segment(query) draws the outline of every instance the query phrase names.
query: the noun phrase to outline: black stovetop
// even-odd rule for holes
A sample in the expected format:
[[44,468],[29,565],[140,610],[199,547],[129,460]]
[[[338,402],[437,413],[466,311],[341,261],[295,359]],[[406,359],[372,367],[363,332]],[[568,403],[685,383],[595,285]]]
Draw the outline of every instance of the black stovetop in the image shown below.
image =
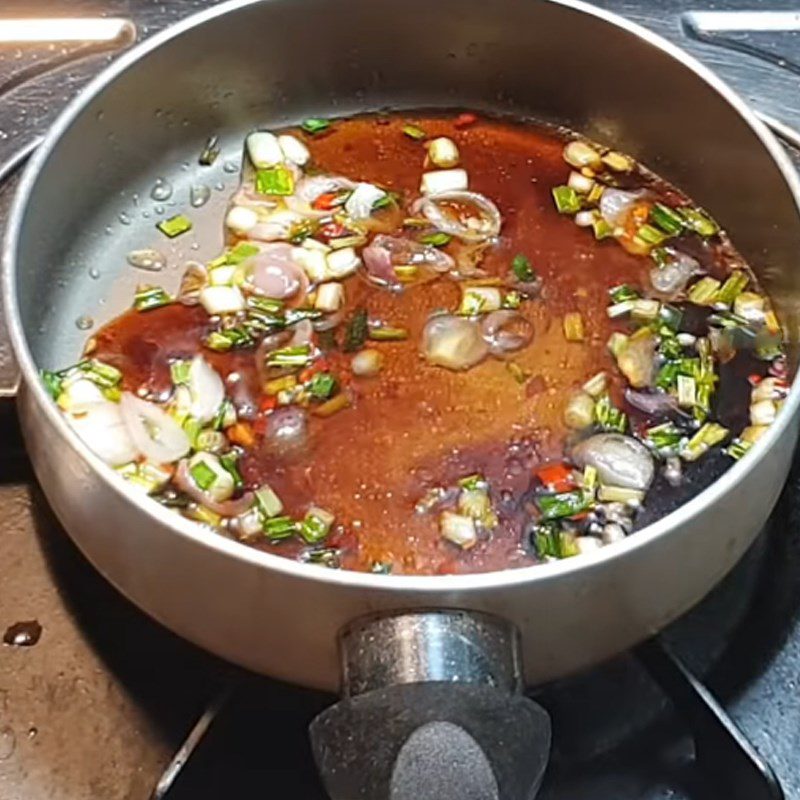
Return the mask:
[[[141,800],[147,799],[161,781],[158,796],[174,800],[273,797],[323,800],[306,737],[306,724],[334,698],[242,673],[195,649],[158,626],[125,601],[90,568],[55,521],[29,471],[11,407],[0,405],[0,631],[16,621],[37,618],[44,628],[40,642],[31,648],[0,647],[0,797],[4,800]],[[800,460],[766,530],[733,574],[703,602],[662,636],[671,649],[707,683],[748,738],[775,771],[788,798],[800,800]],[[696,765],[686,727],[672,712],[669,701],[632,654],[590,672],[538,690],[537,699],[552,713],[555,739],[553,759],[541,796],[549,800],[708,800],[726,797],[719,782]],[[764,7],[758,0],[706,3],[611,0],[597,4],[618,10],[685,45],[733,83],[760,111],[800,129],[800,34],[726,34],[722,43],[701,42],[686,34],[691,25],[681,13],[692,9]],[[0,163],[47,126],[64,102],[114,54],[84,54],[46,48],[22,50],[0,44]],[[78,0],[65,3],[2,0],[0,17],[40,12],[82,14],[105,12],[133,18],[142,37],[201,7],[213,4],[210,0]],[[163,772],[193,727],[196,736],[208,727],[183,768]],[[0,340],[0,383],[13,373]],[[13,186],[0,187],[0,218]],[[768,8],[794,12],[797,2],[776,2]]]

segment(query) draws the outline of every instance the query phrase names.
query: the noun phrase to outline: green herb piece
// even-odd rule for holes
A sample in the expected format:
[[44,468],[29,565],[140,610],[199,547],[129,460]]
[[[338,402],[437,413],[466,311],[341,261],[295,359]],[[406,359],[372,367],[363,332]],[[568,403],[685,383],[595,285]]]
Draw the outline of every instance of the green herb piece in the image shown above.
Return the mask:
[[705,212],[698,208],[681,207],[678,211],[685,221],[686,226],[701,236],[708,238],[718,233],[720,229],[718,224]]
[[322,118],[308,118],[302,122],[301,127],[307,133],[314,135],[321,133],[327,130],[331,127],[331,123],[329,120]]
[[670,236],[675,236],[681,233],[684,227],[684,219],[677,211],[661,203],[655,203],[650,211],[650,220],[665,233]]
[[663,243],[668,237],[668,235],[664,233],[653,225],[643,224],[636,232],[635,237],[646,244],[652,246],[657,246]]
[[263,520],[262,529],[267,539],[274,542],[286,539],[298,532],[299,528],[298,524],[288,516],[278,516]]
[[387,191],[384,195],[373,203],[372,210],[379,210],[390,206],[391,205],[399,205],[400,200],[400,196],[397,192]]
[[436,247],[442,247],[447,245],[452,240],[452,236],[443,232],[436,232],[427,234],[419,238],[419,242],[426,245],[430,245]]
[[232,476],[234,483],[234,489],[237,491],[241,490],[244,486],[244,481],[238,467],[238,456],[234,453],[227,453],[220,456],[219,459],[221,466]]
[[372,565],[370,571],[374,574],[389,574],[392,572],[393,566],[390,562],[385,562],[375,561]]
[[362,348],[367,339],[369,332],[368,319],[368,315],[365,308],[360,308],[355,310],[346,327],[345,332],[343,348],[344,352],[354,352]]
[[224,330],[211,332],[205,340],[205,345],[210,349],[219,352],[225,352],[233,348],[246,347],[254,344],[253,340],[248,333],[240,328],[230,328]]
[[557,523],[546,522],[538,524],[534,533],[534,542],[539,558],[547,557],[560,559],[577,555],[579,551],[572,535],[562,531]]
[[281,166],[277,166],[266,169],[260,169],[256,171],[255,186],[256,190],[259,194],[270,195],[287,196],[293,194],[295,182],[293,174],[288,168]]
[[719,289],[714,298],[714,302],[724,304],[729,306],[733,304],[736,298],[746,287],[750,279],[744,271],[735,270],[728,278],[725,282]]
[[298,367],[305,366],[312,358],[310,344],[288,347],[275,350],[269,353],[267,359],[267,366],[274,367]]
[[458,480],[458,486],[463,489],[470,490],[485,489],[489,486],[483,475],[476,473]]
[[645,441],[655,449],[660,452],[674,450],[679,444],[683,437],[683,433],[671,422],[666,422],[646,429],[645,434]]
[[62,376],[57,372],[45,370],[41,370],[40,375],[42,382],[49,393],[56,401],[62,392],[63,380]]
[[512,263],[512,270],[519,281],[524,282],[530,282],[536,279],[536,274],[531,265],[530,261],[525,255],[520,253],[514,256]]
[[752,442],[747,441],[739,438],[735,438],[728,447],[724,450],[725,454],[737,461],[743,457],[749,450],[752,446]]
[[215,135],[208,137],[208,138],[204,147],[198,159],[199,164],[203,166],[212,166],[220,154],[219,137]]
[[689,301],[697,305],[707,305],[712,304],[720,286],[720,281],[707,276],[698,281],[689,289],[688,296]]
[[610,237],[614,235],[614,230],[613,226],[601,217],[598,217],[592,221],[592,227],[595,239],[599,241]]
[[290,326],[304,319],[313,320],[319,319],[323,316],[323,312],[317,309],[305,308],[294,308],[290,309],[287,309],[284,315],[285,325]]
[[196,418],[188,415],[181,424],[181,426],[186,434],[192,446],[194,447],[200,434],[202,431],[202,423]]
[[730,431],[717,423],[710,422],[704,424],[689,440],[682,449],[680,454],[683,459],[689,461],[695,461],[703,455],[713,446],[720,443],[728,436]]
[[303,220],[290,228],[290,233],[287,240],[292,244],[299,245],[315,233],[319,226],[317,222],[313,220]]
[[676,381],[678,401],[679,406],[683,408],[693,408],[696,403],[696,398],[697,386],[693,377],[679,374]]
[[280,499],[268,484],[264,484],[254,492],[255,502],[256,506],[265,519],[277,517],[283,509],[283,505]]
[[639,299],[639,293],[632,287],[626,284],[622,284],[613,287],[607,291],[612,304],[618,304],[627,301]]
[[575,516],[587,510],[588,504],[582,491],[577,490],[550,495],[541,495],[535,499],[544,520],[550,520]]
[[156,227],[165,235],[171,239],[190,231],[194,224],[184,215],[179,214],[157,223]]
[[338,384],[335,378],[331,373],[325,372],[320,372],[315,374],[311,380],[307,385],[308,390],[314,398],[318,399],[325,400],[332,396],[338,388]]
[[152,286],[138,288],[134,296],[134,306],[137,311],[143,312],[164,306],[172,303],[174,298],[165,291],[162,287]]
[[426,138],[427,136],[426,132],[422,129],[412,124],[405,124],[402,129],[403,134],[414,140],[421,140]]
[[183,360],[173,362],[170,366],[170,370],[172,382],[175,385],[186,385],[189,381],[189,375],[191,362]]
[[409,334],[407,329],[398,327],[385,326],[374,327],[369,329],[368,335],[371,340],[380,341],[402,341],[407,339]]
[[307,563],[316,564],[331,569],[341,569],[341,551],[336,548],[328,547],[326,548],[313,548],[304,553],[302,557]]
[[523,299],[521,293],[513,289],[505,294],[502,301],[502,308],[515,310],[519,308]]
[[771,361],[783,355],[782,339],[780,333],[775,333],[768,331],[760,331],[757,335],[755,341],[755,354],[760,360]]
[[230,251],[225,256],[225,263],[228,265],[237,265],[241,263],[246,259],[252,256],[256,255],[260,252],[258,246],[245,242],[240,242]]
[[662,304],[659,311],[659,319],[662,325],[672,332],[676,332],[680,330],[683,313],[681,310],[668,304]]
[[667,248],[663,247],[656,247],[651,250],[650,255],[651,257],[658,267],[662,268],[668,264],[672,260],[673,256]]
[[582,480],[582,487],[585,493],[593,493],[597,487],[599,481],[597,468],[591,465],[587,464],[584,469]]
[[566,185],[553,187],[552,194],[558,212],[562,214],[573,214],[578,212],[581,208],[581,199],[577,192],[572,188]]
[[109,389],[117,387],[122,380],[122,372],[112,365],[106,364],[96,359],[91,359],[80,362],[78,368],[84,373],[84,377],[90,380],[103,389]]
[[595,402],[595,418],[598,424],[603,430],[624,433],[628,424],[627,415],[612,404],[610,397],[606,392],[599,396]]
[[308,511],[304,519],[300,525],[299,534],[308,544],[315,544],[325,539],[329,533],[334,520],[334,515],[323,509],[314,507]]
[[191,467],[189,471],[195,484],[203,491],[205,491],[212,487],[217,482],[217,476],[214,470],[203,461],[199,461]]
[[283,302],[277,299],[262,297],[255,295],[250,295],[246,302],[248,310],[259,311],[265,314],[279,314],[283,308]]
[[660,355],[664,356],[668,361],[673,360],[680,359],[683,352],[683,347],[675,336],[666,336],[662,334],[661,341],[658,348]]

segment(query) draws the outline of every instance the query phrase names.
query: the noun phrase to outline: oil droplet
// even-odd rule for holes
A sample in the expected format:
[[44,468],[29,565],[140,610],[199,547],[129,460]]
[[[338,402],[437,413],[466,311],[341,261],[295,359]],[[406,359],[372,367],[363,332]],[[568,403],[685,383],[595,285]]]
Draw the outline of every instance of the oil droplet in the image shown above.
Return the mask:
[[159,214],[159,215],[164,213],[165,209],[163,205],[158,205],[154,207],[154,213]]
[[80,330],[88,330],[92,328],[94,324],[94,320],[90,317],[86,315],[82,315],[75,320],[76,327]]
[[38,729],[34,726],[33,726],[29,728],[28,732],[28,736],[30,739],[34,739],[36,737],[38,733]]
[[150,271],[161,271],[166,265],[166,256],[161,252],[157,250],[149,248],[130,251],[127,256],[127,260],[130,265],[139,269]]
[[150,196],[153,200],[163,202],[167,200],[172,196],[173,190],[172,184],[166,178],[158,178],[155,183],[151,191]]
[[14,752],[16,748],[16,737],[13,730],[8,726],[4,726],[0,731],[0,761],[8,760]]
[[239,162],[232,160],[228,160],[224,162],[223,168],[224,172],[231,174],[239,173]]
[[107,235],[111,235],[113,234],[113,230],[111,226],[106,226],[104,230],[105,234]]
[[95,280],[99,279],[101,275],[100,270],[94,267],[89,269],[88,273],[90,278],[94,279]]
[[127,212],[122,211],[118,216],[119,222],[124,225],[131,225],[131,219]]
[[211,190],[207,185],[201,184],[193,185],[190,190],[190,202],[193,207],[198,208],[204,205],[209,199],[211,195]]
[[190,249],[195,250],[199,250],[200,246],[199,243],[195,242],[193,242],[190,247]]
[[146,219],[149,219],[150,217],[150,212],[145,210],[145,211],[142,212],[142,217]]
[[225,188],[225,184],[221,182],[217,182],[214,186],[215,190],[219,191],[223,191]]

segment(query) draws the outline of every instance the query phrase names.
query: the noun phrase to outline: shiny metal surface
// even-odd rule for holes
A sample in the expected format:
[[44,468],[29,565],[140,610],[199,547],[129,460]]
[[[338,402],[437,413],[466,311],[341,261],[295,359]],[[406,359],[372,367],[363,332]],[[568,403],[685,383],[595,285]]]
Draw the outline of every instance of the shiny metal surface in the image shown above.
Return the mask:
[[342,673],[342,695],[353,696],[394,685],[437,681],[486,685],[511,692],[522,689],[522,671],[518,631],[505,620],[485,614],[443,610],[430,610],[413,613],[400,613],[361,618],[348,625],[340,637]]
[[[602,660],[665,625],[696,602],[738,559],[763,523],[783,484],[796,436],[798,391],[795,386],[779,421],[750,455],[694,501],[630,539],[592,556],[543,567],[477,576],[421,578],[335,573],[254,552],[177,518],[167,518],[147,500],[133,495],[72,436],[35,379],[36,365],[51,366],[74,358],[82,335],[72,323],[87,310],[100,322],[128,302],[135,278],[124,264],[123,253],[153,234],[152,218],[121,228],[115,220],[163,173],[175,178],[179,211],[194,176],[176,165],[193,162],[208,132],[217,131],[237,156],[242,133],[256,124],[278,124],[312,113],[330,114],[389,105],[459,104],[558,120],[632,152],[693,195],[723,221],[775,296],[794,339],[798,272],[792,269],[800,244],[796,177],[778,146],[742,103],[705,70],[649,34],[579,4],[503,2],[502,9],[472,0],[458,4],[459,15],[448,14],[448,4],[411,3],[399,8],[356,0],[344,27],[335,3],[274,1],[228,4],[117,62],[57,123],[23,182],[4,256],[4,279],[11,331],[26,383],[19,407],[36,470],[55,510],[92,562],[133,600],[180,634],[234,661],[287,680],[330,689],[337,683],[336,631],[363,612],[444,606],[487,611],[510,619],[522,632],[527,682],[536,682]],[[198,257],[210,256],[219,242],[219,233],[199,224]],[[566,30],[578,57],[555,72]],[[173,264],[181,258],[190,241],[174,245]],[[413,22],[422,15],[431,22],[423,31]],[[408,59],[406,41],[415,42],[415,59]],[[92,266],[102,272],[99,281],[88,276]]]

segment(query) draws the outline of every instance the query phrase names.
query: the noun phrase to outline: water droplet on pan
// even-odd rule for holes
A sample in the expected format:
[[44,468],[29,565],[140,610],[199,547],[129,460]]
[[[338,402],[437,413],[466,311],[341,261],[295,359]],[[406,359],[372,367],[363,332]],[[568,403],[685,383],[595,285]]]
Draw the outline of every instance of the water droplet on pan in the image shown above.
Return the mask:
[[166,178],[158,178],[155,183],[150,193],[151,199],[161,202],[168,200],[172,196],[173,190],[172,184]]
[[166,265],[166,256],[161,252],[157,250],[149,248],[145,248],[131,251],[127,256],[127,260],[130,265],[139,269],[150,271],[161,271]]
[[190,190],[190,202],[193,207],[198,208],[204,205],[209,199],[211,195],[211,190],[207,185],[201,184],[193,185]]
[[77,318],[75,322],[76,326],[79,330],[88,330],[92,328],[94,324],[94,320],[89,316],[85,315],[82,315]]

